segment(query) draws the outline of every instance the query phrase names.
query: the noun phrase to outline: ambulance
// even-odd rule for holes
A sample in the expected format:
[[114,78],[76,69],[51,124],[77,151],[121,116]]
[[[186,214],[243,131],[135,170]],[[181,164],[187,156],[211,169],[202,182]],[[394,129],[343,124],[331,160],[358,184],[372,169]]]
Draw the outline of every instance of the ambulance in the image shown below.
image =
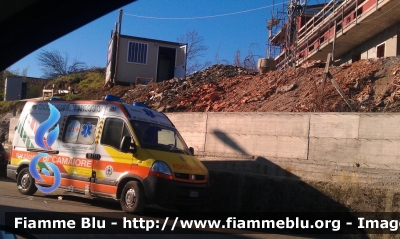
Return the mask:
[[21,113],[14,137],[9,164],[7,166],[7,176],[17,181],[17,188],[21,194],[32,195],[39,190],[44,193],[50,193],[62,188],[63,193],[92,198],[111,198],[119,201],[123,212],[142,212],[147,204],[186,209],[206,203],[209,186],[209,176],[206,167],[195,157],[193,148],[187,146],[177,129],[165,114],[152,110],[142,103],[127,104],[121,101],[119,97],[107,94],[104,100],[94,101],[65,101],[54,98],[41,101],[27,101]]

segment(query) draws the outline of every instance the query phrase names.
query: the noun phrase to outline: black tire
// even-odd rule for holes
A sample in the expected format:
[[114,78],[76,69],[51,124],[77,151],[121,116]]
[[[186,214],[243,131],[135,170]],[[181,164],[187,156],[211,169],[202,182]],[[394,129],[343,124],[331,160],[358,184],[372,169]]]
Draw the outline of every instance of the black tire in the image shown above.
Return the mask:
[[2,177],[6,178],[7,176],[7,172],[6,174],[7,168],[7,164],[0,164],[0,178]]
[[122,191],[120,201],[121,207],[124,212],[132,213],[136,213],[141,212],[144,210],[145,206],[145,197],[144,190],[142,186],[139,182],[135,181],[131,181],[127,182]]
[[31,175],[29,172],[29,170],[26,166],[26,168],[23,168],[18,174],[17,182],[18,190],[21,194],[28,195],[32,195],[37,191],[37,187],[35,185],[35,180]]

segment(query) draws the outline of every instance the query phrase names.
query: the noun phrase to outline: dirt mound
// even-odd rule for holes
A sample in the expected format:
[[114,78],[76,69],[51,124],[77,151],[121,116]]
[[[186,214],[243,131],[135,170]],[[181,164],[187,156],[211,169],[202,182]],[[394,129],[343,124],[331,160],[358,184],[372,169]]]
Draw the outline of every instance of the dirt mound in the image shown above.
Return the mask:
[[322,81],[325,76],[323,68],[304,68],[279,70],[261,74],[255,73],[242,68],[228,65],[215,65],[194,74],[184,79],[176,78],[159,83],[140,86],[117,86],[101,89],[97,92],[92,92],[89,97],[99,99],[104,98],[105,94],[112,94],[120,96],[126,103],[142,102],[157,110],[165,112],[250,112],[257,111],[262,112],[275,111],[298,112],[346,112],[350,111],[367,112],[400,111],[399,103],[400,93],[400,57],[391,58],[363,60],[351,64],[330,67],[329,71],[345,94],[350,99],[351,109],[342,98],[328,78],[323,92],[321,95]]

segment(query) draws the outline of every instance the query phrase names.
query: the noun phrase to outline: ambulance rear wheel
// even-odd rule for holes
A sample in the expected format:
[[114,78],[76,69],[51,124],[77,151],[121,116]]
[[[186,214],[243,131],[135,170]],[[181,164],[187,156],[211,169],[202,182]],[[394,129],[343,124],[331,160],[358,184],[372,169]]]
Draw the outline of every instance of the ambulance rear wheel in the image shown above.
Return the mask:
[[121,194],[120,203],[123,211],[126,212],[132,213],[133,212],[141,212],[144,210],[145,206],[145,197],[144,190],[142,186],[139,182],[135,181],[129,181],[124,187]]
[[23,168],[18,174],[17,182],[18,190],[21,194],[27,195],[31,195],[35,193],[37,191],[37,187],[35,185],[35,181],[34,179],[29,172],[29,170],[26,166],[26,168]]

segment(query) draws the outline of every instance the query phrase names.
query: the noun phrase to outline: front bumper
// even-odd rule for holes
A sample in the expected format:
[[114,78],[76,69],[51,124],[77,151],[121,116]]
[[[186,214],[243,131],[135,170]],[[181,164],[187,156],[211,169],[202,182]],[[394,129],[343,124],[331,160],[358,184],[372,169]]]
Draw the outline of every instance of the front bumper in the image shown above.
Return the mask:
[[7,177],[11,179],[16,180],[17,178],[17,174],[18,166],[16,166],[8,164],[7,167]]
[[144,179],[142,183],[144,188],[147,199],[148,204],[156,204],[162,206],[175,206],[179,205],[183,206],[196,205],[203,205],[207,202],[209,185],[206,183],[188,183],[165,179],[150,175]]

